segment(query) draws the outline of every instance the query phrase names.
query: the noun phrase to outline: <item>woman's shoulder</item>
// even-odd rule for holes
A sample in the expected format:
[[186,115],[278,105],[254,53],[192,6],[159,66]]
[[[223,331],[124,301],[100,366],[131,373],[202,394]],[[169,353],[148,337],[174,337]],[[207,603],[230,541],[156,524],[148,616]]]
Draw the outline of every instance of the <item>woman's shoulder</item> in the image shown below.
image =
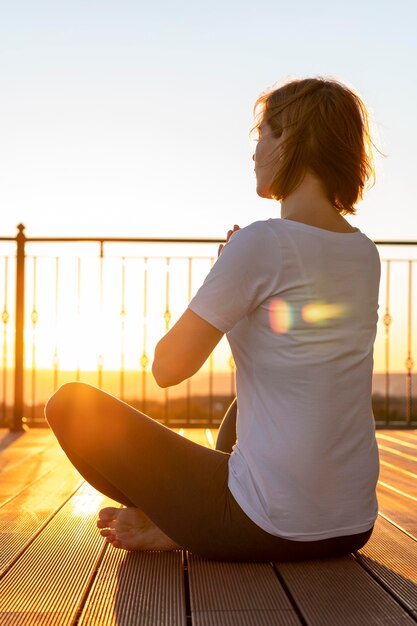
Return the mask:
[[257,220],[242,228],[237,232],[242,234],[240,236],[257,238],[258,237],[263,238],[267,237],[277,232],[281,227],[280,223],[284,221],[279,218],[270,218],[266,220]]
[[245,248],[247,253],[257,254],[268,253],[271,247],[275,248],[277,243],[277,238],[279,229],[279,225],[274,224],[274,222],[281,222],[282,220],[269,219],[255,221],[246,226],[241,228],[233,234],[228,244],[233,243],[236,248]]
[[234,232],[232,236],[224,246],[220,259],[223,258],[224,263],[228,262],[240,264],[244,262],[249,264],[254,267],[263,267],[267,261],[269,264],[272,258],[280,257],[280,247],[277,243],[277,238],[276,233],[271,227],[270,220],[258,220],[247,225]]
[[276,247],[277,243],[283,244],[291,235],[292,228],[288,221],[281,218],[270,218],[268,219],[255,221],[239,231],[240,233],[242,230],[242,237],[260,244],[267,249],[269,246]]

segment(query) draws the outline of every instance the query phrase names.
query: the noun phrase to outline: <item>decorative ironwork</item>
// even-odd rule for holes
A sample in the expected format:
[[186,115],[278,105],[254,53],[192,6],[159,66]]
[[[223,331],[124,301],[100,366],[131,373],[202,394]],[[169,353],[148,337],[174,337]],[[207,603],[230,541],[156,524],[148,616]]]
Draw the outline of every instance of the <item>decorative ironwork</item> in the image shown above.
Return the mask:
[[53,370],[54,376],[53,383],[54,391],[56,391],[58,387],[59,365],[58,335],[59,331],[59,264],[60,260],[59,257],[56,257],[55,268],[55,343],[53,357],[52,361],[53,365]]
[[[165,295],[165,312],[164,314],[165,328],[168,332],[172,316],[169,308],[170,294],[170,259],[168,256],[166,259],[166,272]],[[164,392],[164,418],[166,423],[169,424],[169,389],[165,387]]]
[[235,390],[235,373],[236,367],[234,359],[232,354],[231,353],[228,360],[228,364],[230,371],[230,393],[231,399],[234,399],[235,395],[236,395]]
[[16,239],[16,302],[15,325],[15,369],[14,392],[14,404],[12,430],[19,431],[23,429],[24,395],[24,326],[25,304],[25,251],[26,237],[24,232],[25,228],[23,224],[19,224]]
[[5,257],[4,270],[4,300],[2,316],[3,330],[3,351],[2,386],[2,416],[5,421],[6,417],[7,389],[7,375],[8,371],[7,364],[8,355],[7,346],[7,342],[8,330],[7,325],[10,319],[10,315],[8,311],[8,257]]
[[[205,243],[218,244],[218,240],[150,239],[143,239],[61,238],[35,238],[27,239],[24,233],[24,227],[20,224],[18,237],[9,239],[17,242],[16,303],[16,315],[10,315],[9,306],[6,301],[3,310],[0,309],[1,322],[3,326],[3,407],[5,402],[6,388],[5,374],[11,369],[7,367],[7,349],[10,338],[7,333],[8,325],[12,319],[16,323],[14,428],[20,428],[23,411],[23,330],[24,306],[24,288],[25,268],[28,262],[25,252],[26,242],[97,242],[100,246],[99,315],[95,318],[99,342],[96,349],[99,386],[102,387],[106,346],[103,344],[105,319],[104,315],[104,243],[116,242],[153,243]],[[385,401],[385,414],[388,419],[393,410],[392,397],[390,402],[392,380],[390,376],[392,343],[396,329],[400,326],[392,303],[391,266],[389,261],[386,266],[387,270],[387,290],[384,314],[382,318],[382,330],[385,336],[385,374],[386,378]],[[149,349],[148,340],[149,327],[148,268],[148,258],[140,257],[144,262],[143,305],[143,321],[139,311],[140,324],[139,335],[142,342],[137,359],[137,365],[142,376],[142,410],[146,409],[148,379],[150,360],[148,355]],[[125,393],[128,352],[130,308],[128,276],[126,255],[117,258],[122,262],[122,303],[119,320],[120,331],[121,395]],[[55,298],[55,316],[52,321],[53,343],[53,356],[54,388],[58,385],[61,343],[60,339],[62,331],[60,317],[67,305],[68,298],[64,299],[59,281],[60,276],[63,272],[60,257],[56,257],[55,294],[52,288],[51,298]],[[405,364],[404,377],[406,382],[407,404],[406,416],[408,423],[414,423],[413,419],[412,394],[411,384],[415,363],[415,357],[412,353],[412,329],[413,315],[412,296],[412,271],[415,267],[410,262],[408,280],[408,321],[406,326],[407,353],[404,357]],[[163,316],[165,328],[168,332],[172,322],[172,307],[174,302],[170,292],[172,284],[170,264],[173,256],[163,257],[166,264],[165,280],[160,287],[165,290],[165,305]],[[78,257],[78,282],[76,295],[78,324],[73,336],[80,337],[76,376],[80,379],[80,362],[79,357],[82,347],[81,307],[84,316],[84,299],[81,305],[81,259]],[[208,388],[211,419],[213,414],[215,378],[216,355],[210,357],[208,364]],[[39,315],[37,308],[35,285],[33,297],[33,307],[25,319],[38,336],[40,332]],[[191,298],[192,284],[193,257],[174,257],[175,261],[180,258],[188,263],[188,302]],[[235,365],[231,355],[228,361],[230,373],[230,385],[231,397],[235,396]],[[187,418],[192,421],[191,392],[193,382],[188,380],[186,384],[187,392]],[[173,417],[169,416],[167,390],[165,396],[165,419],[171,425]],[[37,260],[34,260],[34,278],[39,282],[43,275],[36,267]],[[32,364],[36,371],[36,361],[40,359],[39,345],[37,355],[33,355]],[[213,265],[215,257],[201,257]],[[405,245],[417,245],[417,242],[404,242]],[[36,397],[32,394],[32,406],[34,406]],[[160,309],[155,312],[155,316],[160,318]],[[32,384],[32,392],[36,389],[36,385]],[[399,260],[403,265],[408,261]],[[54,309],[52,304],[52,314],[54,316]],[[379,242],[386,244],[390,242]],[[41,314],[43,319],[43,308]]]
[[[77,320],[78,335],[79,339],[81,335],[81,259],[82,258],[78,257],[77,262],[77,302],[76,310]],[[78,348],[76,358],[77,359],[76,366],[76,381],[79,382],[81,377],[80,356],[80,339],[78,340]]]
[[36,331],[36,327],[39,317],[36,306],[37,284],[37,258],[33,256],[33,272],[32,295],[32,310],[31,314],[32,330],[32,343],[31,386],[31,418],[34,419],[36,402]]
[[385,331],[388,335],[389,331],[389,328],[388,328],[392,322],[392,317],[391,315],[386,313],[383,318],[383,323],[385,327]]
[[[99,349],[101,350],[102,346],[103,332],[103,295],[104,261],[104,248],[103,241],[100,241],[99,275]],[[98,382],[98,388],[102,390],[103,380],[103,374],[104,358],[102,353],[100,352],[97,358]]]
[[148,298],[148,260],[145,256],[144,260],[143,281],[144,279],[143,290],[143,351],[140,359],[140,363],[142,371],[142,402],[141,407],[143,412],[146,412],[147,390],[147,370],[149,363],[149,359],[146,351],[147,349],[147,320]]
[[406,421],[409,426],[411,424],[412,416],[412,371],[414,367],[414,361],[412,357],[412,286],[413,288],[412,279],[413,264],[411,260],[408,263],[408,308],[407,331],[407,357],[405,365],[407,371],[406,378]]
[[213,351],[209,357],[209,367],[208,386],[209,408],[209,419],[211,426],[213,423],[213,398],[214,398],[213,394],[214,384],[213,386],[214,363],[214,356]]
[[125,320],[126,316],[125,303],[125,257],[122,257],[122,265],[121,288],[121,300],[120,323],[121,346],[120,363],[120,396],[122,400],[124,400],[125,382]]
[[385,313],[383,318],[383,322],[385,329],[385,418],[387,422],[389,418],[390,404],[390,326],[392,322],[392,317],[390,314],[390,288],[391,266],[390,260],[386,260],[386,294]]
[[165,330],[169,330],[169,326],[171,322],[172,317],[171,312],[169,309],[165,309],[164,317],[165,323]]
[[140,359],[140,363],[142,370],[146,370],[148,367],[149,363],[149,359],[145,351],[144,351]]
[[[186,379],[186,414],[187,422],[190,422],[191,416],[191,378]],[[192,257],[188,257],[188,273],[187,296],[187,303],[190,303],[192,296],[192,264],[193,260]]]
[[97,362],[98,382],[98,388],[102,390],[103,375],[104,359],[102,354],[99,354],[97,358]]
[[406,359],[405,364],[405,366],[409,373],[411,373],[411,371],[414,367],[415,362],[414,361],[410,356]]
[[166,260],[166,278],[165,307],[164,318],[166,331],[168,331],[172,317],[169,306],[170,286],[170,259],[169,256]]

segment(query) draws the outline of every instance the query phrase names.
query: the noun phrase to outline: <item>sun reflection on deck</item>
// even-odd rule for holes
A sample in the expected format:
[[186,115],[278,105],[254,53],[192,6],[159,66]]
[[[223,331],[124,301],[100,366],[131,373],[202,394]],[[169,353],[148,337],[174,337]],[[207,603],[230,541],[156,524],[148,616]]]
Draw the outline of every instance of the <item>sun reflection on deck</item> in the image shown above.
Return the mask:
[[98,511],[103,501],[103,495],[99,493],[91,486],[86,484],[81,494],[75,494],[70,501],[73,508],[72,514],[82,516],[88,514],[94,513]]

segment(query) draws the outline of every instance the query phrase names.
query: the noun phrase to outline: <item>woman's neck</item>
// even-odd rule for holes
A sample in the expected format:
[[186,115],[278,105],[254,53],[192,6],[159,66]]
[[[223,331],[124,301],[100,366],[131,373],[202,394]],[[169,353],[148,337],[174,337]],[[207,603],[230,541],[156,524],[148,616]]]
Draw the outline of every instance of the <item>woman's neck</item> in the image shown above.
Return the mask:
[[287,197],[281,203],[281,218],[300,222],[320,228],[337,232],[353,232],[357,230],[348,223],[333,206],[326,195],[321,181],[309,172],[307,172],[299,186]]

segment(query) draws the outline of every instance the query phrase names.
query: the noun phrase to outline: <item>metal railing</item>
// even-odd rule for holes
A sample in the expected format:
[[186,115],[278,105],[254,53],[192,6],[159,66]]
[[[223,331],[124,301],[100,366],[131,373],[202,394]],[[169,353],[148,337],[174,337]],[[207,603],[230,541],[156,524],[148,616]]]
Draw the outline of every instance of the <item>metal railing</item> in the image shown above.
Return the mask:
[[[9,422],[13,430],[21,429],[23,423],[43,424],[43,406],[48,396],[67,380],[83,380],[117,395],[170,426],[200,425],[217,426],[234,394],[234,364],[230,354],[223,354],[223,375],[219,386],[213,355],[208,361],[199,380],[187,381],[175,391],[157,389],[150,372],[150,365],[154,344],[170,326],[177,313],[182,312],[214,262],[220,241],[216,239],[156,238],[108,238],[80,237],[76,238],[26,237],[24,225],[19,225],[16,238],[0,238],[0,242],[9,242],[16,247],[3,257],[3,269],[0,264],[0,296],[4,293],[2,318],[3,326],[2,392],[0,403],[2,423]],[[81,361],[69,372],[62,365],[63,354],[62,339],[65,334],[70,335],[74,343],[83,330],[89,344],[95,331],[100,331],[89,355],[89,364],[83,368]],[[108,339],[105,335],[120,333],[118,364],[114,352],[108,360],[102,346]],[[46,368],[38,366],[45,343],[50,357]],[[110,282],[118,294],[110,303],[105,285]],[[137,295],[135,303],[129,303],[136,313],[128,315],[127,302],[132,291]],[[45,368],[51,373],[51,384],[47,393],[38,387],[45,388]],[[58,243],[59,252],[45,257],[45,250]],[[67,259],[62,256],[63,247],[77,246]],[[10,329],[14,325],[14,353],[11,361]],[[139,254],[125,250],[128,244],[140,246]],[[80,246],[93,248],[91,255],[80,253]],[[132,264],[136,283],[133,288],[129,268]],[[122,254],[113,253],[116,245],[124,246]],[[182,285],[175,279],[181,265]],[[73,263],[71,279],[65,261]],[[156,309],[153,285],[158,287]],[[42,336],[41,327],[46,320],[48,327]],[[128,354],[133,340],[136,354]],[[88,291],[96,291],[95,298],[88,298]],[[67,314],[71,305],[75,305],[72,316]],[[87,345],[79,346],[79,351],[86,352]],[[137,326],[129,329],[129,318]],[[60,327],[60,319],[66,317],[66,323]],[[225,353],[225,344],[216,352]],[[87,319],[83,329],[82,316]],[[33,249],[41,245],[41,252]],[[86,299],[89,303],[81,310]],[[10,379],[13,372],[13,389]],[[14,399],[10,404],[11,391]],[[168,247],[171,254],[165,255]]]
[[[176,392],[151,389],[150,356],[155,341],[169,328],[176,311],[181,313],[215,260],[219,239],[153,238],[76,238],[26,237],[24,225],[19,225],[17,237],[0,237],[0,242],[10,246],[10,252],[0,257],[0,299],[3,292],[2,321],[3,327],[0,419],[18,431],[24,422],[35,424],[42,420],[41,411],[45,398],[67,379],[84,380],[114,393],[171,426],[201,425],[216,426],[234,393],[234,362],[225,345],[219,351],[222,368],[215,367],[213,354],[209,359],[199,384],[188,380]],[[382,269],[379,329],[375,349],[380,371],[375,376],[374,411],[377,424],[416,424],[416,401],[413,397],[413,321],[416,317],[413,296],[413,283],[417,258],[386,258],[382,255]],[[381,251],[406,250],[417,245],[414,241],[375,241]],[[39,378],[43,378],[46,370],[51,374],[50,388],[45,397],[39,398]],[[67,338],[66,349],[72,347],[76,361],[71,368],[62,364],[65,354],[62,337]],[[103,346],[118,331],[119,339],[111,357],[104,355]],[[90,354],[89,366],[80,361],[80,352],[85,353],[90,344],[95,354]],[[77,245],[68,258],[61,256],[64,245]],[[45,249],[58,243],[60,253],[45,256]],[[91,256],[80,253],[79,246],[94,246]],[[39,347],[49,346],[48,362],[45,366],[45,355]],[[134,253],[126,254],[126,244],[139,247]],[[407,285],[406,293],[398,287],[400,282]],[[152,329],[151,319],[160,321]],[[13,347],[11,339],[11,324],[14,331]],[[201,249],[208,249],[211,254],[202,254]],[[83,340],[83,346],[71,345]],[[33,248],[40,245],[41,253]],[[135,302],[130,296],[136,292]],[[122,254],[116,247],[122,246]],[[114,390],[117,375],[118,385]],[[398,391],[403,382],[403,391]]]

